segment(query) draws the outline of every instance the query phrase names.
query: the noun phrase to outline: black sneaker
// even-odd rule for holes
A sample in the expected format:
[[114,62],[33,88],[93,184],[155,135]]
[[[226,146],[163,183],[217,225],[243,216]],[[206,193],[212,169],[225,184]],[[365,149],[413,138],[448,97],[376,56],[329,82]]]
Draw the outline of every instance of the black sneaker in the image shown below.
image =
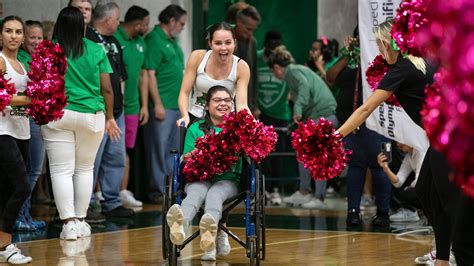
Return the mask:
[[350,211],[349,209],[346,220],[346,225],[349,226],[359,226],[362,224],[361,219],[359,212],[354,209],[351,209]]
[[135,215],[135,212],[131,209],[126,208],[122,206],[120,206],[116,208],[106,212],[102,212],[108,217],[131,217]]
[[389,216],[388,213],[377,212],[376,217],[375,215],[372,221],[372,225],[376,226],[385,227],[389,226],[390,224]]
[[86,215],[85,221],[92,224],[97,223],[101,223],[105,221],[106,220],[105,216],[100,213],[95,212],[90,208],[88,208],[87,213],[87,217]]

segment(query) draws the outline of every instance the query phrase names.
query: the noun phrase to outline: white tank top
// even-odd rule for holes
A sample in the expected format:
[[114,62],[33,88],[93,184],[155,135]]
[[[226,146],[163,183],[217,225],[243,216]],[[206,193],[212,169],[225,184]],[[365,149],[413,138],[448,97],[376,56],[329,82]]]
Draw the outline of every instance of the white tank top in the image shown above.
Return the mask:
[[210,88],[216,85],[220,85],[225,87],[231,92],[233,99],[235,96],[235,85],[237,77],[237,66],[239,59],[236,55],[232,55],[233,60],[231,70],[227,78],[223,80],[215,80],[208,76],[205,72],[205,68],[211,54],[212,50],[207,51],[198,67],[194,86],[190,96],[189,103],[189,112],[198,118],[202,118],[204,115],[204,109],[206,102],[206,94]]
[[[13,137],[17,139],[25,140],[30,138],[30,132],[29,121],[24,108],[14,107],[8,106],[3,110],[3,114],[0,113],[0,135],[8,135]],[[6,68],[5,75],[5,79],[10,79],[9,83],[14,83],[17,93],[26,91],[26,89],[28,78],[27,73],[25,69],[22,64],[20,64],[24,74],[21,74],[15,71],[5,56],[1,52],[0,55],[3,59],[5,63]]]

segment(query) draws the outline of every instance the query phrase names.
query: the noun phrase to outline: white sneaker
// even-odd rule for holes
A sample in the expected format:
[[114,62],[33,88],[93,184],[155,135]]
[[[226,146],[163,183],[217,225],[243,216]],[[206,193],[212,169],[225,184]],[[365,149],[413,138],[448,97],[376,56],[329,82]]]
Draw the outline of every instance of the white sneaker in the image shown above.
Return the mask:
[[433,250],[422,256],[418,257],[416,257],[414,261],[416,263],[414,264],[419,264],[424,265],[428,263],[433,262],[436,260],[436,250],[433,249]]
[[94,193],[95,197],[98,201],[104,201],[105,199],[103,196],[101,191],[96,192]]
[[142,207],[143,205],[144,204],[140,201],[134,198],[133,194],[131,191],[127,190],[123,190],[119,192],[119,193],[122,205],[126,207]]
[[214,220],[213,216],[208,213],[207,213],[202,216],[199,224],[200,234],[200,248],[204,251],[211,251],[216,249],[216,240],[217,230],[218,226],[216,221]]
[[280,193],[278,192],[278,188],[276,188],[273,190],[275,191],[270,194],[270,200],[269,200],[271,205],[281,205],[282,201],[282,199]]
[[204,253],[201,257],[201,260],[204,261],[216,261],[216,249],[215,249],[208,251],[204,251]]
[[419,215],[418,217],[417,211],[412,211],[408,209],[404,208],[400,208],[399,211],[394,214],[393,213],[390,217],[390,221],[395,222],[416,222],[420,220]]
[[327,209],[327,204],[320,200],[321,199],[316,198],[312,198],[310,201],[302,205],[303,208],[314,209]]
[[75,221],[70,221],[65,224],[63,224],[63,228],[61,233],[60,234],[60,238],[66,240],[77,240],[77,229]]
[[76,225],[77,233],[77,237],[83,238],[84,237],[89,237],[91,234],[91,228],[90,226],[85,220],[81,221],[77,219],[76,220]]
[[84,253],[85,252],[90,248],[91,243],[91,239],[89,238],[82,238],[84,239],[79,239],[76,241],[72,241],[60,240],[60,245],[62,249],[63,254],[68,257],[72,257],[77,256]]
[[217,255],[220,256],[226,256],[230,253],[231,249],[230,243],[229,242],[227,233],[221,230],[219,230],[217,234],[216,243]]
[[170,239],[173,244],[178,245],[182,245],[185,239],[184,219],[184,215],[182,211],[181,206],[177,204],[173,204],[175,205],[171,206],[166,215],[167,221],[167,223],[170,229]]
[[298,206],[308,202],[311,201],[312,197],[311,193],[303,194],[299,191],[294,192],[291,196],[283,198],[283,202],[295,205],[296,206]]
[[6,247],[4,251],[0,251],[0,263],[4,263],[4,262],[12,264],[24,264],[28,263],[32,261],[32,258],[28,256],[21,254],[21,249],[17,248],[15,244],[11,244]]

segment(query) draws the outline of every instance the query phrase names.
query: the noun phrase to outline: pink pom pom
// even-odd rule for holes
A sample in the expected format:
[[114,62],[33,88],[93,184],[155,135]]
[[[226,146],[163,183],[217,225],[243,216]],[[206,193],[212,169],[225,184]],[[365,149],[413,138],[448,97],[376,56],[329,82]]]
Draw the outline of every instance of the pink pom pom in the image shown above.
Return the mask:
[[274,149],[278,138],[278,136],[272,126],[266,126],[261,122],[258,121],[245,109],[235,114],[230,114],[225,117],[225,122],[222,127],[225,134],[228,135],[227,139],[235,139],[236,151],[239,153],[243,153],[259,163]]
[[[390,67],[389,65],[383,57],[382,55],[377,55],[374,59],[369,65],[366,71],[366,78],[368,83],[371,88],[372,91],[375,91],[378,87],[378,85],[382,79],[384,75],[388,72]],[[401,106],[400,104],[394,95],[391,95],[385,102],[392,105],[397,106]]]
[[417,32],[429,21],[426,16],[427,6],[424,0],[405,0],[397,10],[397,14],[392,27],[391,34],[392,37],[395,41],[402,52],[417,56],[421,56],[422,52],[416,41]]
[[453,182],[460,186],[466,194],[474,198],[474,143],[472,127],[474,120],[474,2],[470,0],[456,0],[452,1],[434,0],[425,0],[425,4],[429,7],[426,11],[426,16],[429,22],[420,31],[416,37],[418,45],[424,47],[425,54],[444,68],[436,74],[436,83],[431,87],[427,88],[426,95],[426,102],[422,113],[423,119],[423,125],[433,147],[445,154],[454,171]]
[[67,104],[67,99],[65,93],[65,87],[64,77],[67,67],[67,61],[60,46],[49,41],[43,41],[38,46],[30,64],[30,71],[28,74],[30,80],[27,85],[26,95],[32,97],[32,102],[27,106],[26,110],[36,123],[40,125],[62,118],[64,108]]
[[343,170],[346,164],[349,160],[348,156],[351,152],[344,149],[341,134],[336,134],[331,122],[323,118],[319,118],[317,126],[313,120],[307,120],[306,123],[300,123],[297,129],[292,134],[292,145],[297,155],[297,160],[305,165],[303,166],[308,169],[313,179],[318,180],[326,180],[331,179],[339,175]]
[[7,106],[10,104],[12,97],[16,92],[16,88],[13,86],[15,85],[8,82],[10,80],[5,80],[4,74],[0,74],[0,111],[1,111]]
[[225,116],[222,131],[218,134],[212,133],[196,140],[196,146],[197,152],[187,161],[183,171],[188,181],[194,181],[198,180],[202,181],[211,179],[214,175],[228,172],[237,161],[237,155],[245,155],[253,159],[258,163],[267,156],[275,147],[277,140],[277,134],[272,127],[264,126],[262,122],[256,121],[248,111],[244,109],[236,114],[232,113]]

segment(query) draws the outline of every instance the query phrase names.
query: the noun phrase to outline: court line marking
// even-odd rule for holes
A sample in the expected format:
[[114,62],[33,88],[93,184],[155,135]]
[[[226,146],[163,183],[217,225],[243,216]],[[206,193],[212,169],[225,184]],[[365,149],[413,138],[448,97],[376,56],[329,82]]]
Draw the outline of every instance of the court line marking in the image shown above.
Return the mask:
[[[340,237],[354,235],[351,233],[347,234],[344,234],[328,236],[311,238],[300,239],[284,241],[273,242],[271,243],[266,242],[266,247],[271,246],[285,244],[296,243],[310,241],[320,240],[325,239],[336,238]],[[200,253],[193,255],[189,256],[180,258],[179,261],[187,260],[202,256],[205,253]],[[231,248],[231,251],[236,250],[244,249],[244,247],[240,246],[239,247]]]

